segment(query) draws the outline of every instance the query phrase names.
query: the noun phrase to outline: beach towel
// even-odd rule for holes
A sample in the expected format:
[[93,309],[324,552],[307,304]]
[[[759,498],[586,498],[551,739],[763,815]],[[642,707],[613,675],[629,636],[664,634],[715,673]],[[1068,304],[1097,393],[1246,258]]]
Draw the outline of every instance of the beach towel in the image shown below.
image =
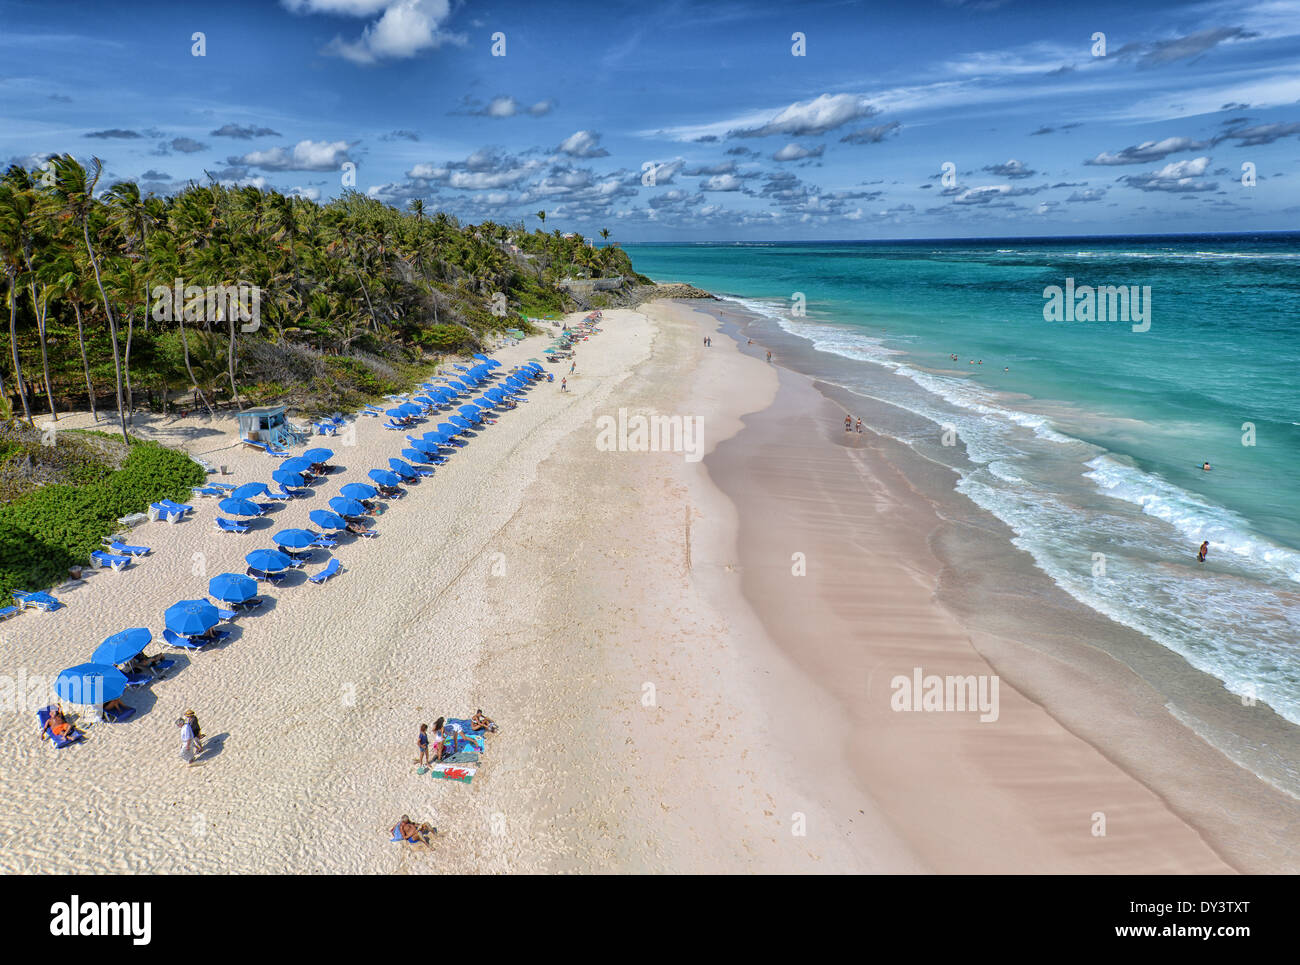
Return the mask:
[[430,766],[430,772],[433,777],[470,784],[477,771],[476,767],[459,764],[437,763]]

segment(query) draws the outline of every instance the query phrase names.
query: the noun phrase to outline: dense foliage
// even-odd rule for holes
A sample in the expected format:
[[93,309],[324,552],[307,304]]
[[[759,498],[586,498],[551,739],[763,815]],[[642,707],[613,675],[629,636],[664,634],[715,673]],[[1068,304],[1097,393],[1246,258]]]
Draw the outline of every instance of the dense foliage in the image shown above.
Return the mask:
[[[118,519],[128,514],[145,511],[150,503],[161,498],[183,499],[206,478],[203,470],[184,453],[149,442],[134,442],[120,469],[113,471],[101,465],[97,481],[75,485],[62,483],[42,486],[0,508],[0,600],[6,600],[13,589],[41,589],[65,580],[72,565],[88,565],[90,552],[101,547],[103,538],[120,529]],[[53,449],[78,444],[61,436]]]
[[[327,204],[256,188],[193,184],[173,197],[142,196],[136,183],[123,182],[99,191],[100,161],[87,169],[66,154],[30,171],[13,165],[0,180],[0,268],[4,275],[10,341],[0,366],[0,393],[22,418],[105,402],[118,411],[123,438],[132,413],[141,408],[198,407],[276,399],[311,412],[339,408],[432,354],[475,350],[487,333],[521,325],[521,317],[551,314],[572,306],[554,283],[566,277],[621,277],[637,281],[626,254],[616,246],[594,247],[580,236],[491,223],[463,226],[445,213],[428,215],[418,199],[404,213],[353,191]],[[260,291],[259,326],[247,332],[232,315],[186,293],[181,304],[161,310],[156,287],[172,288],[177,278],[187,287],[254,286]],[[353,360],[356,364],[327,363],[328,358]]]

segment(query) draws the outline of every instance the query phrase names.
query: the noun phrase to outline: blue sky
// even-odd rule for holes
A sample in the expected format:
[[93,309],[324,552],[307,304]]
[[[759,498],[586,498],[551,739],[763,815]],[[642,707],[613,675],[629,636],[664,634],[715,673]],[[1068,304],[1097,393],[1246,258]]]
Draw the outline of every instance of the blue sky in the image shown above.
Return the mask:
[[[60,2],[0,2],[0,160],[35,162],[52,151],[106,160],[105,185],[128,178],[161,195],[208,176],[329,199],[344,189],[345,163],[355,164],[356,189],[401,206],[416,196],[469,222],[525,220],[591,235],[607,227],[619,241],[882,238],[1280,230],[1300,224],[1300,1],[1058,4],[1049,0],[912,0],[900,3],[566,2],[483,3],[442,0],[269,0],[212,4]],[[207,53],[193,57],[193,33],[204,33]],[[504,33],[504,56],[493,56],[493,36]],[[804,35],[804,57],[792,54],[795,33]],[[1242,184],[1245,163],[1254,165],[1254,186]]]

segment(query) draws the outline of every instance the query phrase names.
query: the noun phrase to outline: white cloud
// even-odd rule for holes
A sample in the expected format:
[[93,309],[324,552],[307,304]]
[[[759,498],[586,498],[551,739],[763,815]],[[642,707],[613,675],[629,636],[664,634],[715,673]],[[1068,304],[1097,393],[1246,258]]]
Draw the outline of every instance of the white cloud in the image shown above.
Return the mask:
[[240,163],[268,170],[288,171],[293,170],[320,171],[338,170],[344,162],[350,160],[348,155],[349,143],[345,141],[323,142],[304,140],[287,150],[283,147],[251,152],[239,159]]
[[580,130],[568,137],[558,146],[556,150],[569,156],[587,158],[608,156],[609,152],[599,147],[600,134],[586,130]]
[[781,162],[799,160],[812,157],[821,157],[824,151],[824,145],[819,145],[814,148],[808,148],[793,142],[778,150],[773,156],[773,159]]
[[386,59],[408,59],[425,50],[435,49],[449,43],[463,45],[467,42],[464,36],[447,32],[442,29],[451,16],[450,0],[345,0],[287,0],[290,8],[298,12],[328,13],[367,16],[382,12],[378,19],[367,25],[356,40],[346,40],[336,36],[323,51],[338,56],[360,65],[371,65]]

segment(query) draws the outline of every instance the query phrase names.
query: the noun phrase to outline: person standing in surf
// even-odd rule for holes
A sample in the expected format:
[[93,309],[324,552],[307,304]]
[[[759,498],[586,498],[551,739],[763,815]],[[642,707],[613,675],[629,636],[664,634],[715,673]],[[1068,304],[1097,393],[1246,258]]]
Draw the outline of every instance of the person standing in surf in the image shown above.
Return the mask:
[[1203,541],[1199,549],[1198,556],[1198,561],[1202,563],[1205,562],[1209,547],[1208,541]]

